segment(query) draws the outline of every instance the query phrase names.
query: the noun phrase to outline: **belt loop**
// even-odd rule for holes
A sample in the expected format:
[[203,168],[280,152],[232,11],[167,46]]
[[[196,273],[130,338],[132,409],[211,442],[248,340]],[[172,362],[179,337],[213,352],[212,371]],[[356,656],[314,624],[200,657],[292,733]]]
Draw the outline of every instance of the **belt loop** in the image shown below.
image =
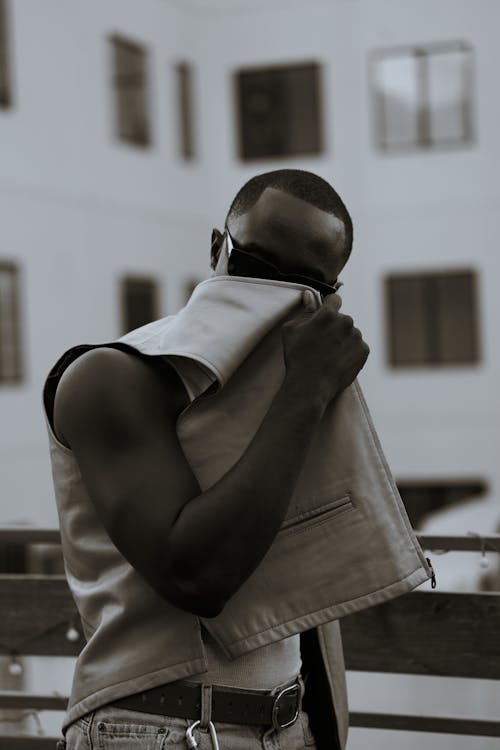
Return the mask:
[[201,714],[199,726],[199,729],[203,731],[207,731],[211,722],[212,708],[212,685],[201,683]]

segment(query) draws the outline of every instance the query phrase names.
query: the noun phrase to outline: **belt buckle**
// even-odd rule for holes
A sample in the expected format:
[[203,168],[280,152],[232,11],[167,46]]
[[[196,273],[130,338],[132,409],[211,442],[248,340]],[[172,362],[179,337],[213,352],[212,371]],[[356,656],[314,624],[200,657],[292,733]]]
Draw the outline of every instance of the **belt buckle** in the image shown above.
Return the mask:
[[[278,693],[274,701],[272,711],[272,725],[277,731],[292,725],[297,719],[299,714],[300,698],[301,689],[300,684],[297,682],[292,685],[285,688]],[[295,713],[291,720],[284,724],[280,724],[278,720],[279,702],[281,697],[293,691],[297,691],[297,699]]]

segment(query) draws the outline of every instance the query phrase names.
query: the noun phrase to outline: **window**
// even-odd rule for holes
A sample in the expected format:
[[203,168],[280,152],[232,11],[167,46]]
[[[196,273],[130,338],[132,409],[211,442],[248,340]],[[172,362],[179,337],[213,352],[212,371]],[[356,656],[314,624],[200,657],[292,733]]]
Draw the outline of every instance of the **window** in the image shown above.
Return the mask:
[[413,148],[432,148],[438,146],[459,146],[472,141],[472,51],[464,42],[453,42],[446,44],[437,44],[375,52],[373,56],[373,72],[376,137],[377,145],[384,151]]
[[421,521],[427,514],[466,500],[479,499],[485,495],[488,489],[487,483],[481,479],[471,478],[470,480],[448,481],[398,481],[397,486],[407,511],[410,520],[413,527],[418,529]]
[[121,282],[122,332],[125,333],[141,326],[158,318],[158,289],[157,282],[153,279],[146,277],[139,277],[131,276],[123,278]]
[[183,62],[176,65],[179,122],[179,137],[180,153],[185,160],[189,160],[194,158],[193,108],[192,93],[192,67],[187,63]]
[[235,75],[237,124],[239,135],[239,152],[241,160],[246,160],[316,154],[322,153],[320,66],[316,63],[288,66],[278,66],[239,70]]
[[0,262],[0,384],[6,384],[20,382],[21,376],[20,332],[19,313],[19,296],[18,269],[14,263]]
[[408,366],[476,363],[479,359],[479,346],[476,274],[472,270],[443,272],[389,275],[385,281],[386,310],[388,337],[388,362],[393,366]]
[[6,108],[10,106],[11,102],[11,95],[9,81],[9,57],[8,34],[8,24],[6,0],[0,0],[0,108]]
[[145,49],[140,45],[116,36],[111,38],[113,61],[113,82],[115,97],[116,111],[117,133],[120,139],[136,145],[145,146],[150,145],[150,130],[148,102],[147,57]]

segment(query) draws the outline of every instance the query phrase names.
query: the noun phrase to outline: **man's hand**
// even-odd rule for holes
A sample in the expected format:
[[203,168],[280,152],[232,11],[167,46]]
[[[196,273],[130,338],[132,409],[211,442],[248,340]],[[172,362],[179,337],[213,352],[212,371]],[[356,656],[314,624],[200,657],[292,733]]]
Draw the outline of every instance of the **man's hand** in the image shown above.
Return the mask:
[[361,331],[354,326],[352,318],[339,312],[342,301],[339,295],[333,294],[327,296],[319,309],[312,313],[306,312],[285,323],[282,332],[287,377],[298,381],[303,387],[305,392],[312,387],[328,403],[339,392],[351,384],[366,362],[369,352],[369,346],[363,341]]

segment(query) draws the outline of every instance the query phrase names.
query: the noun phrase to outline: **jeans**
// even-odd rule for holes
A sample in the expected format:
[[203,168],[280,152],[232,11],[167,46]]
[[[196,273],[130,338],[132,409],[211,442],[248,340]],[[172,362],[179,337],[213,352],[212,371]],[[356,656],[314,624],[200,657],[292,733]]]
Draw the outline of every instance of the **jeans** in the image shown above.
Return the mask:
[[[192,722],[185,719],[141,713],[119,708],[103,707],[76,721],[68,729],[66,734],[67,750],[187,750],[186,731]],[[294,724],[278,731],[273,728],[259,726],[241,725],[219,722],[214,722],[220,750],[303,750],[307,748],[315,750],[315,742],[309,726],[307,714],[302,710]],[[209,732],[195,729],[193,733],[198,745],[199,750],[214,750]]]

